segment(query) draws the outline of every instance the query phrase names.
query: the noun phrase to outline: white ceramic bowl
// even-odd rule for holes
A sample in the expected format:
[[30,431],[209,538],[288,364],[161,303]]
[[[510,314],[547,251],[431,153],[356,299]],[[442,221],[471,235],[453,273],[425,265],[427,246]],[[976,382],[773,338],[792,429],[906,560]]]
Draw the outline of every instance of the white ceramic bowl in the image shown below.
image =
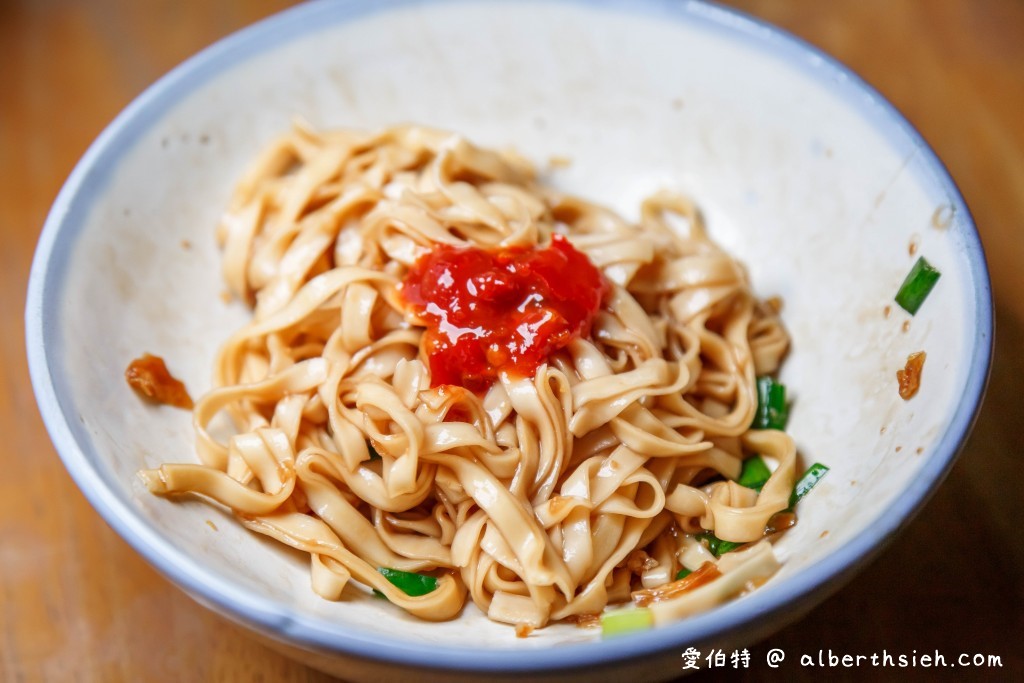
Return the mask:
[[[876,553],[921,505],[949,470],[972,422],[986,383],[992,332],[990,292],[979,238],[959,193],[936,157],[906,121],[875,92],[831,58],[773,28],[731,11],[699,2],[374,2],[356,0],[299,6],[224,40],[174,70],[128,107],[88,150],[59,195],[40,239],[29,286],[27,329],[30,368],[41,411],[57,449],[78,485],[107,522],[157,568],[201,602],[346,678],[391,678],[415,668],[447,677],[585,674],[593,679],[674,677],[685,647],[728,646],[766,636],[822,600]],[[188,413],[143,405],[120,378],[128,361],[144,351],[162,354],[196,394],[207,388],[214,350],[248,315],[239,305],[224,305],[213,228],[244,165],[296,115],[318,126],[375,127],[413,121],[458,131],[487,146],[515,146],[542,165],[552,156],[569,157],[573,165],[553,173],[551,182],[635,216],[642,196],[665,186],[689,193],[703,208],[713,237],[745,261],[760,295],[781,295],[794,344],[782,376],[794,400],[790,425],[805,462],[824,461],[833,471],[801,506],[801,521],[777,546],[785,566],[766,586],[746,597],[672,626],[603,642],[593,632],[557,625],[520,640],[469,605],[460,619],[443,624],[420,624],[375,599],[326,602],[310,592],[307,565],[236,526],[228,516],[200,502],[175,503],[148,494],[134,474],[138,469],[195,457]],[[942,271],[942,279],[913,319],[893,304],[893,296],[912,264],[911,244]],[[895,373],[910,351],[928,351],[921,393],[908,403],[897,396]]]

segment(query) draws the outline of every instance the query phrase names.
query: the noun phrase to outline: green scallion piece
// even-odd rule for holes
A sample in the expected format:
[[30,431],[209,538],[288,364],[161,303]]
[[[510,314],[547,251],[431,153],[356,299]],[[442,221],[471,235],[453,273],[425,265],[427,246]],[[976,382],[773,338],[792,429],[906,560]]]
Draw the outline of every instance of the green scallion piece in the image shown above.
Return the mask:
[[603,637],[612,637],[649,629],[653,626],[653,615],[648,608],[627,608],[604,612],[600,618]]
[[377,569],[388,581],[408,595],[414,597],[425,595],[435,590],[437,587],[438,580],[434,577],[382,567]]
[[919,257],[899,289],[895,297],[896,303],[913,316],[927,297],[942,274],[936,269],[923,257]]
[[742,486],[758,491],[760,491],[771,475],[771,472],[759,454],[749,458],[743,462],[742,469],[739,478],[735,481]]
[[684,567],[679,570],[675,577],[675,580],[680,580],[689,576],[692,572]]
[[784,430],[788,419],[788,409],[786,401],[786,392],[785,385],[777,382],[768,376],[757,377],[758,406],[751,429],[769,429]]
[[744,545],[743,543],[732,542],[721,540],[711,532],[704,532],[696,536],[697,539],[705,543],[709,551],[713,553],[716,557],[720,557],[722,554],[733,551]]
[[797,502],[803,498],[829,471],[828,467],[819,463],[815,463],[809,467],[797,482],[790,497],[789,504],[790,509],[794,508]]

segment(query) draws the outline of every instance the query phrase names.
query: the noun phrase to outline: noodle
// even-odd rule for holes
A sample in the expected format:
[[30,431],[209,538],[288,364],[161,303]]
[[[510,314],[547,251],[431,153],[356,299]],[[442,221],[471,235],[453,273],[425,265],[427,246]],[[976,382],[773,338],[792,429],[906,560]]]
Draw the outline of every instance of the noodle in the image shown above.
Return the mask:
[[[787,508],[794,479],[795,447],[783,432],[749,430],[756,406],[755,376],[776,371],[789,343],[775,309],[754,299],[743,267],[708,239],[695,206],[679,196],[661,192],[644,201],[636,226],[599,206],[539,184],[530,165],[514,153],[485,150],[449,133],[409,125],[371,134],[353,131],[317,132],[299,125],[268,147],[240,181],[217,233],[223,252],[224,277],[233,293],[253,306],[253,320],[227,340],[215,361],[214,386],[193,408],[200,464],[168,464],[141,474],[154,494],[197,493],[230,508],[246,527],[310,554],[312,589],[326,599],[340,600],[351,580],[379,591],[398,607],[426,620],[456,617],[468,597],[493,620],[532,627],[593,614],[639,590],[670,584],[680,569],[716,565],[723,577],[658,605],[656,614],[676,618],[731,597],[778,567],[764,531],[770,516]],[[451,385],[433,386],[422,321],[403,298],[403,280],[421,257],[441,245],[532,251],[552,243],[554,234],[564,235],[603,275],[607,290],[588,332],[566,340],[528,375],[503,370],[479,393]],[[774,462],[774,471],[760,493],[735,483],[745,457],[756,452]],[[411,597],[378,572],[380,567],[435,576],[437,589]],[[757,544],[718,559],[695,536],[708,530],[724,541]],[[226,439],[210,425],[223,411],[235,429]]]

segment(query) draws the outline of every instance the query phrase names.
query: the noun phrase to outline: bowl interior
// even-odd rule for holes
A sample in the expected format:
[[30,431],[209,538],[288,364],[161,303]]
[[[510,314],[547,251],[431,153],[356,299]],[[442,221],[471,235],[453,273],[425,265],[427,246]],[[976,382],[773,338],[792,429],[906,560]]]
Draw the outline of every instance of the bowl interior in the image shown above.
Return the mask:
[[[58,200],[40,245],[29,302],[31,366],[47,423],[70,470],[98,510],[147,557],[188,590],[246,620],[286,624],[290,636],[349,646],[386,639],[420,653],[460,647],[514,651],[598,638],[593,632],[555,625],[523,640],[470,607],[454,622],[425,625],[366,595],[332,604],[311,593],[306,561],[241,529],[222,511],[195,501],[173,503],[148,494],[134,474],[141,468],[195,459],[190,418],[186,412],[143,405],[121,379],[128,361],[146,351],[162,356],[196,396],[208,388],[215,349],[249,314],[239,303],[225,303],[213,230],[237,178],[259,149],[298,116],[319,127],[377,127],[411,121],[457,131],[486,146],[514,146],[537,163],[551,183],[636,217],[642,197],[664,187],[679,190],[701,205],[713,238],[744,261],[760,296],[780,296],[793,344],[782,374],[793,400],[790,425],[805,465],[820,460],[833,470],[801,507],[800,523],[776,546],[785,566],[755,594],[670,629],[676,643],[772,609],[853,564],[902,522],[949,467],[981,394],[990,343],[987,279],[976,233],[960,197],[931,152],[889,106],[833,62],[771,29],[715,7],[689,3],[453,3],[321,3],[293,10],[221,43],[172,73],[130,107],[90,150]],[[893,304],[893,296],[919,254],[943,272],[934,293],[913,318]],[[911,402],[898,398],[895,374],[910,352],[927,351],[921,391]],[[572,160],[568,168],[547,168],[554,155]]]

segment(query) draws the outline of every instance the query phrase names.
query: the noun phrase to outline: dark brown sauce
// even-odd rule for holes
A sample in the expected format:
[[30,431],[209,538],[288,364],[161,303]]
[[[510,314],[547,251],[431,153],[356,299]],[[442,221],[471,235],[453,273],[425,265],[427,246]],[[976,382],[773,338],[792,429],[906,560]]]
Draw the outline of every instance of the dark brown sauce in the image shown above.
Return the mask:
[[768,521],[765,530],[766,535],[771,534],[791,528],[797,523],[797,517],[795,513],[786,511],[782,511],[774,514]]

